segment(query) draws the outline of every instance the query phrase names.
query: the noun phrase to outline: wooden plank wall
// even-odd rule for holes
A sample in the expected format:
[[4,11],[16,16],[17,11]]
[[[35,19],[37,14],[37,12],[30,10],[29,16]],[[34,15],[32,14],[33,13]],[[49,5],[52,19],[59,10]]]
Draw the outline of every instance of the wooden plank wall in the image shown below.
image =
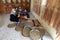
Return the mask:
[[25,0],[25,3],[24,0],[10,0],[12,2],[8,2],[10,1],[8,0],[5,0],[5,4],[2,0],[0,0],[0,14],[5,13],[10,13],[13,7],[16,6],[16,7],[20,6],[22,10],[27,9],[30,13],[30,1],[32,0],[27,1],[29,0]]
[[34,1],[33,4],[33,10],[39,17],[40,15],[41,4],[42,0],[32,0]]
[[54,11],[55,5],[56,0],[47,0],[47,3],[44,15],[43,17],[48,24],[50,24],[50,23],[52,16],[52,15]]
[[[43,18],[48,24],[49,25],[55,28],[57,32],[59,39],[60,39],[59,35],[60,37],[60,0],[47,0],[47,3],[45,11]],[[59,33],[59,34],[58,35],[58,33]]]

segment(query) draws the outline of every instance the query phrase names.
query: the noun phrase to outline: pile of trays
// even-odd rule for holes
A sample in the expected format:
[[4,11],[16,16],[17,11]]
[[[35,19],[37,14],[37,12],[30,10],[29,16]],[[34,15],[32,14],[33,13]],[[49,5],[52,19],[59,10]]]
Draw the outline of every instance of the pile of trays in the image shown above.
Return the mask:
[[[16,25],[15,30],[21,32],[21,34],[25,37],[29,37],[33,40],[38,40],[45,34],[45,30],[41,25],[38,20],[27,20],[26,22],[22,23],[20,23],[17,27]],[[15,26],[15,25],[14,24],[14,26]]]

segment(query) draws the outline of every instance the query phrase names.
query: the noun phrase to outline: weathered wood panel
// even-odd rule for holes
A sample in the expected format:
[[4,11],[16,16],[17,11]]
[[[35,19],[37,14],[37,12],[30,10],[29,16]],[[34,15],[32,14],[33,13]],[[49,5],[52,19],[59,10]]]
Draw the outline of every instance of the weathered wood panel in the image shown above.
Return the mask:
[[40,16],[40,12],[41,4],[41,0],[34,0],[33,5],[33,11],[39,16]]
[[48,22],[49,25],[53,12],[53,10],[51,9],[46,8],[44,15],[44,18],[46,22]]
[[56,1],[58,0],[47,0],[47,2],[45,12],[43,17],[46,22],[51,25],[52,23],[51,24],[51,19],[53,15],[56,4]]
[[22,11],[26,9],[30,12],[30,4],[31,0],[27,1],[29,0],[25,0],[25,2],[22,0],[3,0],[5,1],[1,0],[0,1],[0,13],[10,13],[13,7],[16,6],[16,7],[20,6],[22,10]]

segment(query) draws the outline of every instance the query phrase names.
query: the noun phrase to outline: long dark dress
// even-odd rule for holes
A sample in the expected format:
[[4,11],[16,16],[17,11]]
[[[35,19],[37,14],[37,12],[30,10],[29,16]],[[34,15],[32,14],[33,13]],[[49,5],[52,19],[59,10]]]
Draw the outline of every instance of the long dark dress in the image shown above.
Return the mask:
[[10,17],[10,21],[14,22],[18,22],[19,20],[18,19],[18,15],[15,15],[11,14]]

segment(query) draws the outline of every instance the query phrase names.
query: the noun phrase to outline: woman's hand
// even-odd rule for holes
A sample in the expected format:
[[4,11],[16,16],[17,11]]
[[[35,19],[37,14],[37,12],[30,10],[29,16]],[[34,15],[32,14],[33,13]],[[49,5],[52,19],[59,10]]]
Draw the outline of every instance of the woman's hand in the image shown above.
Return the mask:
[[18,14],[18,17],[20,17],[20,14]]

